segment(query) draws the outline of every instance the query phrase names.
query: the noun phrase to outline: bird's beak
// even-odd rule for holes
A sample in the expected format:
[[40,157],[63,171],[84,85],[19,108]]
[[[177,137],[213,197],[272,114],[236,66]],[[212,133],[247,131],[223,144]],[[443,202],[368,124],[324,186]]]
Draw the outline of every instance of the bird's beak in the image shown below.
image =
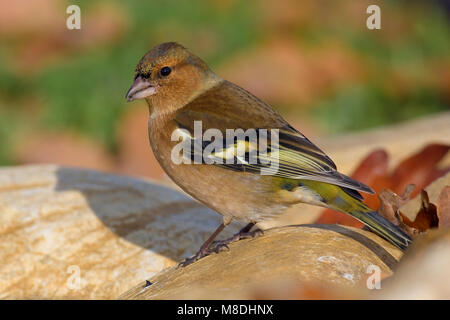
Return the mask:
[[143,78],[139,75],[134,81],[130,88],[129,89],[126,94],[126,99],[130,102],[134,100],[141,99],[147,97],[156,93],[156,87],[151,84],[148,80]]

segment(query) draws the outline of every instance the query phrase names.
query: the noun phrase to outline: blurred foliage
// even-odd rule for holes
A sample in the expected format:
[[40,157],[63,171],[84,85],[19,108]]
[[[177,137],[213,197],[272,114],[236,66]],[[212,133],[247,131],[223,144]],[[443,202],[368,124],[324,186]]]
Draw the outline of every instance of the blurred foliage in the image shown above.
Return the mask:
[[[412,2],[400,1],[396,3],[384,3],[394,12],[397,19],[409,20],[412,25],[412,32],[403,32],[400,37],[395,37],[395,42],[384,34],[383,23],[387,21],[382,19],[382,30],[368,32],[349,28],[317,30],[310,30],[309,38],[318,39],[317,41],[327,41],[327,36],[332,33],[354,50],[364,56],[372,73],[364,83],[349,84],[345,87],[318,101],[316,106],[311,109],[314,116],[329,132],[338,132],[350,130],[359,130],[393,123],[444,110],[449,110],[449,93],[426,80],[434,71],[430,67],[447,69],[445,76],[449,77],[450,40],[450,32],[449,13],[437,5],[439,1],[419,4]],[[402,75],[405,79],[408,92],[392,92],[389,81],[394,72]]]
[[[368,31],[364,26],[367,15],[361,12],[361,25],[356,28],[337,12],[324,1],[318,1],[318,9],[310,12],[310,17],[298,24],[278,26],[267,21],[267,11],[262,10],[267,1],[208,1],[194,0],[134,1],[106,1],[117,4],[126,19],[123,33],[115,40],[82,50],[69,50],[40,69],[30,72],[14,67],[16,40],[8,38],[0,48],[0,164],[13,163],[12,147],[21,133],[39,128],[68,129],[80,132],[105,144],[114,152],[116,145],[116,126],[125,105],[124,94],[130,83],[134,68],[139,58],[153,45],[165,41],[180,41],[204,58],[214,69],[236,53],[256,47],[270,37],[287,37],[304,48],[316,47],[331,40],[340,43],[362,58],[368,73],[364,80],[336,85],[334,89],[317,98],[306,113],[314,118],[329,132],[363,129],[401,121],[448,108],[448,93],[432,80],[428,81],[430,73],[450,66],[450,31],[448,15],[436,2],[419,3],[406,1],[383,3],[382,15],[382,31]],[[398,73],[406,79],[406,89],[399,92],[391,90],[390,77]],[[390,10],[390,16],[412,26],[395,34],[397,26],[383,18],[383,13]],[[105,1],[83,0],[78,2],[83,15]],[[29,100],[38,100],[38,112],[28,112]],[[288,109],[292,106],[270,101],[278,108]],[[291,2],[278,1],[279,5],[289,6]]]
[[[363,128],[370,128],[415,118],[416,117],[443,110],[447,108],[446,104],[439,98],[431,88],[419,88],[409,96],[405,97],[399,97],[390,95],[374,84],[373,86],[361,85],[345,88],[334,95],[329,99],[319,102],[316,108],[312,109],[316,118],[323,122],[329,132],[340,132],[344,130],[359,130]],[[401,106],[401,108],[396,108],[396,106]]]

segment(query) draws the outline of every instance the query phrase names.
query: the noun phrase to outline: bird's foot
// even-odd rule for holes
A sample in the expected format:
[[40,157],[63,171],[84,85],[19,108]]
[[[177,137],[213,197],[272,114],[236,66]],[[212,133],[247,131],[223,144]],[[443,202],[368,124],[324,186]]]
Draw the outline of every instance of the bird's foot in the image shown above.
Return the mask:
[[185,267],[200,259],[202,256],[199,255],[199,253],[195,254],[195,255],[188,258],[186,258],[178,264],[177,268],[184,267]]
[[253,231],[247,231],[255,224],[249,224],[239,232],[234,235],[228,239],[215,241],[209,244],[209,246],[202,248],[194,255],[190,257],[185,259],[178,264],[177,268],[181,267],[185,267],[195,262],[200,259],[213,253],[217,253],[221,252],[225,248],[229,250],[228,244],[244,239],[253,238],[264,233],[261,229],[257,229]]
[[213,246],[214,243],[210,243],[212,244],[207,248],[203,249],[201,249],[194,255],[190,257],[185,259],[181,262],[179,263],[178,267],[186,267],[186,266],[195,262],[200,259],[213,253],[217,253],[220,252],[216,250]]
[[257,229],[253,231],[243,232],[239,232],[227,239],[214,241],[210,246],[209,250],[215,253],[217,253],[225,249],[229,250],[229,249],[228,245],[234,242],[244,239],[254,238],[265,233],[262,230],[258,228],[259,229]]

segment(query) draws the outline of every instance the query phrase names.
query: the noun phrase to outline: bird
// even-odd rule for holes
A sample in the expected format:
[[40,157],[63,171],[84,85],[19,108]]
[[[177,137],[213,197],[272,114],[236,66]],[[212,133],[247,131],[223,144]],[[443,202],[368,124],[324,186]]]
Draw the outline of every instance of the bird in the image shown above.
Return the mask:
[[[150,49],[139,61],[135,69],[133,83],[125,95],[128,102],[145,98],[149,109],[148,131],[151,148],[158,162],[169,177],[184,191],[195,199],[222,215],[222,222],[195,254],[179,264],[184,267],[203,257],[218,251],[232,242],[257,234],[260,230],[250,231],[260,222],[273,219],[295,204],[304,203],[333,209],[350,215],[363,223],[372,231],[404,251],[411,242],[411,238],[397,226],[384,218],[366,205],[360,192],[375,193],[371,188],[339,172],[334,162],[304,135],[293,127],[268,104],[246,90],[214,73],[203,60],[176,42],[165,42]],[[221,241],[214,241],[217,235],[232,221],[241,221],[247,223],[234,237]],[[228,139],[229,133],[237,130],[256,132],[256,141],[250,136],[235,135]],[[199,124],[204,133],[213,130],[214,138],[209,140],[195,132]],[[184,140],[182,152],[174,152],[181,143]],[[208,147],[213,143],[217,143],[214,148]],[[266,143],[259,144],[258,138]]]

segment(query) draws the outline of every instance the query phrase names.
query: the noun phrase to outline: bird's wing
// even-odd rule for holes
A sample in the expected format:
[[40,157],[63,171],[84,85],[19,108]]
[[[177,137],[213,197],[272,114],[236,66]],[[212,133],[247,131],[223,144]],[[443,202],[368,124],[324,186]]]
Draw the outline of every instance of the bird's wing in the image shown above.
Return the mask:
[[[373,193],[370,188],[338,172],[334,163],[329,157],[302,134],[289,125],[285,120],[268,105],[247,91],[229,82],[225,81],[201,95],[179,110],[175,118],[176,122],[181,129],[187,130],[192,138],[191,159],[209,159],[203,162],[213,164],[231,170],[268,175],[289,179],[301,179],[319,181],[341,186],[352,190],[359,190],[364,192]],[[215,129],[221,134],[221,138],[214,135],[214,139],[200,141],[199,137],[194,135],[194,121],[201,121],[201,128],[203,133],[210,129]],[[250,135],[227,135],[227,129],[241,129],[245,132],[249,129],[254,129],[256,133],[256,139]],[[208,150],[208,156],[205,158],[205,149],[214,141],[218,146]],[[357,192],[353,192],[353,197],[362,198]],[[198,157],[198,152],[202,152],[202,156]],[[267,141],[261,145],[261,140]],[[239,147],[242,152],[236,151]]]

